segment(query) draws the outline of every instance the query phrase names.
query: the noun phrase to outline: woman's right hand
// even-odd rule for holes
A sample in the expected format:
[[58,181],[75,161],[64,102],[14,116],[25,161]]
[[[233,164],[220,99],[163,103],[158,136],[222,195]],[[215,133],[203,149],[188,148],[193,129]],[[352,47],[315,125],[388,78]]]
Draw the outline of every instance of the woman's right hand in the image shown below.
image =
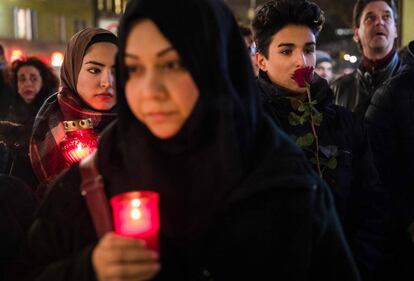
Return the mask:
[[112,233],[106,233],[101,239],[93,251],[92,256],[92,262],[98,281],[110,281],[114,280],[121,281],[131,281],[150,280],[157,274],[160,269],[160,265],[158,261],[158,253],[148,249],[145,244],[145,241],[136,239],[123,237]]

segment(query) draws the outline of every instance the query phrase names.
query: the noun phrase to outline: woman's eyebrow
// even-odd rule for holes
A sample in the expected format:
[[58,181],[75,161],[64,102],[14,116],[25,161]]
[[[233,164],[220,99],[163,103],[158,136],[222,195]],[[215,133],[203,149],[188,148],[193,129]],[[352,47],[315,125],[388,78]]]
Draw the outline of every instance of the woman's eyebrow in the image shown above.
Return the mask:
[[[171,51],[175,50],[174,47],[170,46],[156,53],[156,56],[159,57],[160,57]],[[128,53],[125,53],[125,58],[133,59],[134,60],[138,60],[141,58],[137,55]]]
[[87,64],[91,64],[100,66],[104,67],[105,65],[99,62],[95,61],[89,61],[84,64],[86,65]]

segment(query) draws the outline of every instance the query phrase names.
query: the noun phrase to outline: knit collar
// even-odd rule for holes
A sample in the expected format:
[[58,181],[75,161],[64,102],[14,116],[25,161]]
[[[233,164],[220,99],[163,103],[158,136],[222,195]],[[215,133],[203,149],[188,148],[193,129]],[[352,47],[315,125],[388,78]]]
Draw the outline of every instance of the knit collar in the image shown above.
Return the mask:
[[368,72],[371,74],[376,72],[387,67],[391,62],[396,52],[396,48],[393,48],[384,58],[377,60],[372,60],[363,55],[363,57],[361,65],[361,70],[364,72]]

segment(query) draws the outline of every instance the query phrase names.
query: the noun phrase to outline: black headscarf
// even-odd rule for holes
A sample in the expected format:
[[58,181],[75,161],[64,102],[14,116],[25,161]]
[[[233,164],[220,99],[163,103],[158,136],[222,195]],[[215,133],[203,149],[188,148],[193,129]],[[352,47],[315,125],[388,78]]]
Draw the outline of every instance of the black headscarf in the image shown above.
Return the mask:
[[[235,19],[223,2],[215,0],[177,0],[173,1],[153,0],[140,0],[129,2],[121,22],[119,33],[120,47],[117,59],[116,81],[118,97],[119,121],[102,135],[98,154],[99,168],[104,177],[107,190],[110,196],[132,189],[145,189],[154,190],[160,193],[160,206],[162,235],[174,242],[188,245],[194,240],[200,240],[206,233],[211,216],[220,206],[227,194],[235,188],[247,174],[253,164],[257,131],[262,115],[250,60]],[[178,52],[185,66],[190,72],[200,92],[199,98],[190,116],[180,131],[172,138],[163,140],[153,136],[146,126],[135,118],[127,104],[124,92],[127,78],[124,61],[126,39],[131,28],[139,19],[151,19]]]

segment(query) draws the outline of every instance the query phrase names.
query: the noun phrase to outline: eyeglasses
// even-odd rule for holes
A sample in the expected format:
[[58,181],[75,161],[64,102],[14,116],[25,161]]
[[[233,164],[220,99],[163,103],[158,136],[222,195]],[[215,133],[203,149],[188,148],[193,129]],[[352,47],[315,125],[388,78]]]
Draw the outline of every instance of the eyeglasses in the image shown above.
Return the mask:
[[256,53],[256,46],[254,42],[249,46],[248,45],[247,49],[250,55],[255,55]]

